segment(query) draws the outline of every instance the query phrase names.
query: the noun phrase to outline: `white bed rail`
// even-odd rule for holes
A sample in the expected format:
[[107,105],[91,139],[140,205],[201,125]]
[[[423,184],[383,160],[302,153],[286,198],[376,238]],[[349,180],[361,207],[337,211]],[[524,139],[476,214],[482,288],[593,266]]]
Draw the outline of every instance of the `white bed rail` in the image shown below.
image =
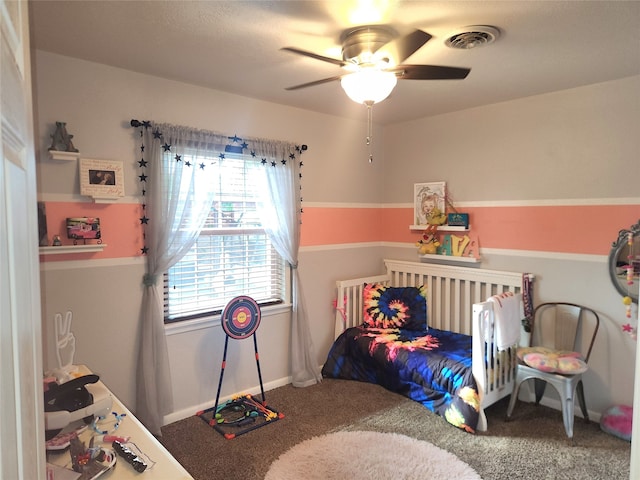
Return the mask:
[[483,409],[510,394],[516,366],[515,348],[498,352],[492,339],[477,334],[477,327],[482,323],[485,332],[493,332],[493,317],[492,302],[485,302],[491,296],[505,292],[522,293],[523,273],[422,263],[387,259],[384,262],[388,273],[382,275],[337,281],[335,332],[336,338],[344,329],[363,324],[363,301],[362,294],[365,283],[380,283],[397,287],[427,285],[427,322],[429,327],[458,332],[473,336],[473,373],[478,385],[481,403],[479,430],[486,430],[486,419]]
[[[477,383],[481,406],[478,431],[486,431],[487,423],[484,408],[511,394],[516,373],[517,357],[517,344],[504,350],[498,350],[495,340],[495,326],[493,310],[493,302],[482,302],[473,304],[472,353],[472,373]],[[522,294],[517,294],[520,298],[522,303]]]

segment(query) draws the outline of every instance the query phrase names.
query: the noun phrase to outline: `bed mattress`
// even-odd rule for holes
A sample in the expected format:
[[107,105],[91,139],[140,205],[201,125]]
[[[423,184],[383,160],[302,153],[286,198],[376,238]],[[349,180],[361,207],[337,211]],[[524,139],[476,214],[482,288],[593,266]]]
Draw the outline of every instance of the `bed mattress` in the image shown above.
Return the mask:
[[480,405],[477,385],[472,373],[472,336],[431,328],[426,331],[372,328],[360,326],[347,329],[334,341],[322,370],[323,377],[369,382],[378,384],[422,404],[428,409],[443,417],[451,424],[469,432],[475,432],[478,422]]

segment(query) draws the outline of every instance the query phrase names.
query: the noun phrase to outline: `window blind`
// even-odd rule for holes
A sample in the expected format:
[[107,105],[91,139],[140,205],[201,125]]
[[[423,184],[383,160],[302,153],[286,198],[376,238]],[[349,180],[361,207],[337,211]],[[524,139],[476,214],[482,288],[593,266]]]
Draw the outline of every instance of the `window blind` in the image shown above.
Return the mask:
[[258,162],[237,156],[239,158],[226,158],[210,166],[218,171],[214,186],[215,198],[204,227],[193,247],[177,264],[170,268],[165,276],[164,289],[165,322],[172,322],[220,313],[231,299],[239,295],[248,295],[262,305],[284,302],[286,284],[284,262],[275,250],[263,229],[257,210],[257,199],[261,185],[258,168],[268,168]]

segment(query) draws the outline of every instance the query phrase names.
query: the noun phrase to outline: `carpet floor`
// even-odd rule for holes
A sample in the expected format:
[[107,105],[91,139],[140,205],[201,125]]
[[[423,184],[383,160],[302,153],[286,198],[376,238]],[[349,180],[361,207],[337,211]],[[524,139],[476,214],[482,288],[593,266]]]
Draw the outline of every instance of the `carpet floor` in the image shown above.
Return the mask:
[[191,417],[163,427],[160,441],[196,480],[235,478],[246,480],[263,480],[272,462],[295,445],[313,437],[339,431],[369,431],[397,433],[428,442],[453,454],[472,468],[485,480],[541,479],[592,480],[629,479],[630,443],[602,432],[597,423],[575,418],[573,442],[566,437],[560,411],[519,401],[510,422],[505,422],[506,399],[487,409],[488,431],[470,434],[457,429],[419,404],[376,385],[352,381],[324,379],[322,383],[306,388],[295,388],[289,385],[266,392],[267,405],[284,414],[284,418],[230,440],[226,439],[198,417]]

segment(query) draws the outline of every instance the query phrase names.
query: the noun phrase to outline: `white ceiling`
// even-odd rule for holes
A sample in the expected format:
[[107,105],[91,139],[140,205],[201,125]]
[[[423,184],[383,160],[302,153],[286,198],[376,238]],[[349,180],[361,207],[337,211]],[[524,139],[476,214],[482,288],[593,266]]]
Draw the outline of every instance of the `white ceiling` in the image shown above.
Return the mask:
[[[400,35],[419,28],[434,37],[404,63],[471,67],[471,72],[465,80],[400,80],[390,97],[373,108],[376,123],[387,124],[640,74],[640,1],[531,0],[491,1],[421,1],[377,0],[301,1],[71,1],[31,0],[32,47],[43,50],[255,98],[333,115],[365,118],[365,108],[348,99],[337,81],[296,91],[285,91],[286,87],[341,74],[338,66],[279,50],[286,45],[341,59],[339,38],[344,29],[361,24],[389,24]],[[454,50],[443,45],[449,35],[467,25],[491,25],[500,29],[502,35],[494,44],[469,50]],[[378,19],[352,20],[358,3],[377,4]]]

